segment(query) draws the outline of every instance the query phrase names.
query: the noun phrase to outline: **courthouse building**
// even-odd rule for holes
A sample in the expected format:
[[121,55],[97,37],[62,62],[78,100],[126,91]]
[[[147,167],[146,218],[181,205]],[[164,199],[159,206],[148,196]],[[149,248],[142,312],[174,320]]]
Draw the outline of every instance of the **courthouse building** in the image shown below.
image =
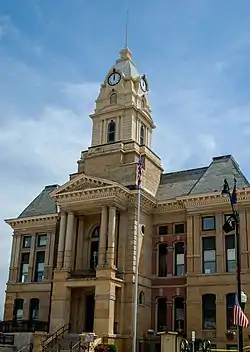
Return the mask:
[[[137,221],[137,169],[138,155],[142,155],[141,227],[139,241],[138,342],[146,340],[149,328],[157,332],[168,330],[185,332],[190,339],[192,329],[196,331],[196,336],[209,339],[220,348],[237,343],[227,340],[227,331],[234,328],[232,321],[233,294],[236,290],[234,233],[225,234],[222,229],[225,217],[230,213],[229,201],[220,195],[225,177],[232,187],[234,176],[238,183],[238,203],[240,218],[242,273],[243,291],[250,296],[250,188],[236,161],[229,155],[214,157],[208,166],[164,174],[160,157],[153,152],[151,143],[155,126],[149,103],[147,77],[139,73],[132,59],[130,50],[126,48],[120,52],[120,57],[107,73],[100,89],[92,119],[92,142],[88,149],[81,152],[80,158],[77,162],[77,172],[70,175],[68,181],[62,185],[47,185],[18,217],[6,220],[13,230],[13,240],[4,311],[4,321],[9,324],[37,322],[37,329],[54,331],[65,326],[65,330],[75,333],[92,330],[99,336],[108,336],[122,339],[125,347],[131,343]],[[247,342],[250,331],[246,329],[244,336]],[[246,305],[246,314],[250,317],[250,307]],[[167,146],[168,141],[162,141],[162,147]]]

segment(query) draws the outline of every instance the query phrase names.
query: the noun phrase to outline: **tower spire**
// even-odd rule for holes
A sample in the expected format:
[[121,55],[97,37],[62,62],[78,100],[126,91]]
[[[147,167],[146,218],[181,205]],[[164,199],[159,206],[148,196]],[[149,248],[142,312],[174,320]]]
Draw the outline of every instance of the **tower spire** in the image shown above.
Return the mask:
[[127,10],[126,15],[126,24],[125,39],[125,49],[128,49],[128,28],[129,14],[129,10]]
[[129,14],[129,10],[127,10],[126,15],[126,22],[125,39],[125,45],[124,49],[121,50],[120,55],[120,60],[130,60],[132,55],[128,47],[128,30]]

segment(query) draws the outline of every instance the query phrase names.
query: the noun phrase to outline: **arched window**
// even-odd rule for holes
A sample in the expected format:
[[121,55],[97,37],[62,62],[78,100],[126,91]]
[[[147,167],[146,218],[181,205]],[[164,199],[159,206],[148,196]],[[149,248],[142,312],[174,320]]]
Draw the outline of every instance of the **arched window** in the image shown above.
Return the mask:
[[143,125],[141,125],[140,132],[140,145],[143,145],[144,143],[144,136],[145,130]]
[[100,226],[96,226],[92,232],[91,236],[90,253],[90,268],[91,270],[95,270],[95,269],[98,264],[98,258],[99,246],[99,242]]
[[183,332],[184,330],[185,313],[184,306],[184,298],[179,296],[174,298],[174,331],[179,332]]
[[116,93],[112,93],[110,96],[110,104],[117,104],[117,94]]
[[174,250],[175,266],[174,275],[177,276],[183,276],[185,272],[184,261],[184,243],[182,242],[178,242],[174,244]]
[[115,142],[115,141],[116,125],[114,121],[112,119],[111,121],[108,125],[108,142],[110,143]]
[[228,293],[226,296],[226,314],[227,328],[228,330],[236,328],[236,327],[233,322],[233,316],[235,297],[235,293]]
[[29,316],[29,320],[31,321],[38,320],[39,312],[39,299],[35,298],[32,298],[30,301]]
[[140,291],[139,296],[139,303],[140,305],[144,305],[145,303],[145,299],[144,292],[142,291]]
[[167,275],[167,260],[168,248],[167,244],[163,243],[159,243],[161,244],[158,244],[158,276],[161,277],[166,277]]
[[161,297],[157,299],[157,332],[167,331],[167,301],[165,297]]
[[204,294],[202,297],[202,311],[203,329],[207,329],[211,330],[216,329],[216,295],[214,294]]
[[24,300],[22,299],[15,299],[14,304],[13,316],[13,320],[18,321],[22,321],[23,319],[23,310]]

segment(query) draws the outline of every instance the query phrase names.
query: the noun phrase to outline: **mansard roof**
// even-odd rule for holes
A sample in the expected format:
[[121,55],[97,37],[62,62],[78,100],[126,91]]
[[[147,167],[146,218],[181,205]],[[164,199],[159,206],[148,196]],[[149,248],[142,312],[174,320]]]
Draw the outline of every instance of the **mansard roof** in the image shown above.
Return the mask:
[[227,178],[230,186],[232,186],[234,177],[237,179],[237,188],[242,188],[249,187],[249,182],[243,174],[234,158],[230,155],[226,155],[222,156],[214,157],[209,166],[205,167],[169,173],[162,174],[161,180],[156,197],[157,199],[162,201],[180,196],[195,195],[207,193],[217,192],[222,189],[224,179]]
[[57,185],[47,185],[43,190],[22,212],[18,217],[19,218],[24,218],[36,216],[53,214],[57,213],[57,208],[56,204],[52,198],[50,197],[50,193],[55,190],[59,186]]

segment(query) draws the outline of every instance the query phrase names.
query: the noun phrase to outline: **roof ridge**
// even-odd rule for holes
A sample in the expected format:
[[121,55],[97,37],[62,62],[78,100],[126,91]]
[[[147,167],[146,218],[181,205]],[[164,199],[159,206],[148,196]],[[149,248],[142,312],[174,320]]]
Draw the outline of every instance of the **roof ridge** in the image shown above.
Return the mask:
[[171,172],[164,173],[162,174],[163,176],[166,175],[174,175],[183,173],[187,172],[196,171],[200,171],[204,169],[204,170],[208,168],[208,166],[206,166],[202,167],[194,168],[182,170]]
[[206,167],[206,171],[202,174],[201,175],[190,190],[189,189],[188,195],[191,194],[192,191],[196,186],[202,178],[208,171],[210,167],[213,162],[214,161],[210,162],[210,164]]

